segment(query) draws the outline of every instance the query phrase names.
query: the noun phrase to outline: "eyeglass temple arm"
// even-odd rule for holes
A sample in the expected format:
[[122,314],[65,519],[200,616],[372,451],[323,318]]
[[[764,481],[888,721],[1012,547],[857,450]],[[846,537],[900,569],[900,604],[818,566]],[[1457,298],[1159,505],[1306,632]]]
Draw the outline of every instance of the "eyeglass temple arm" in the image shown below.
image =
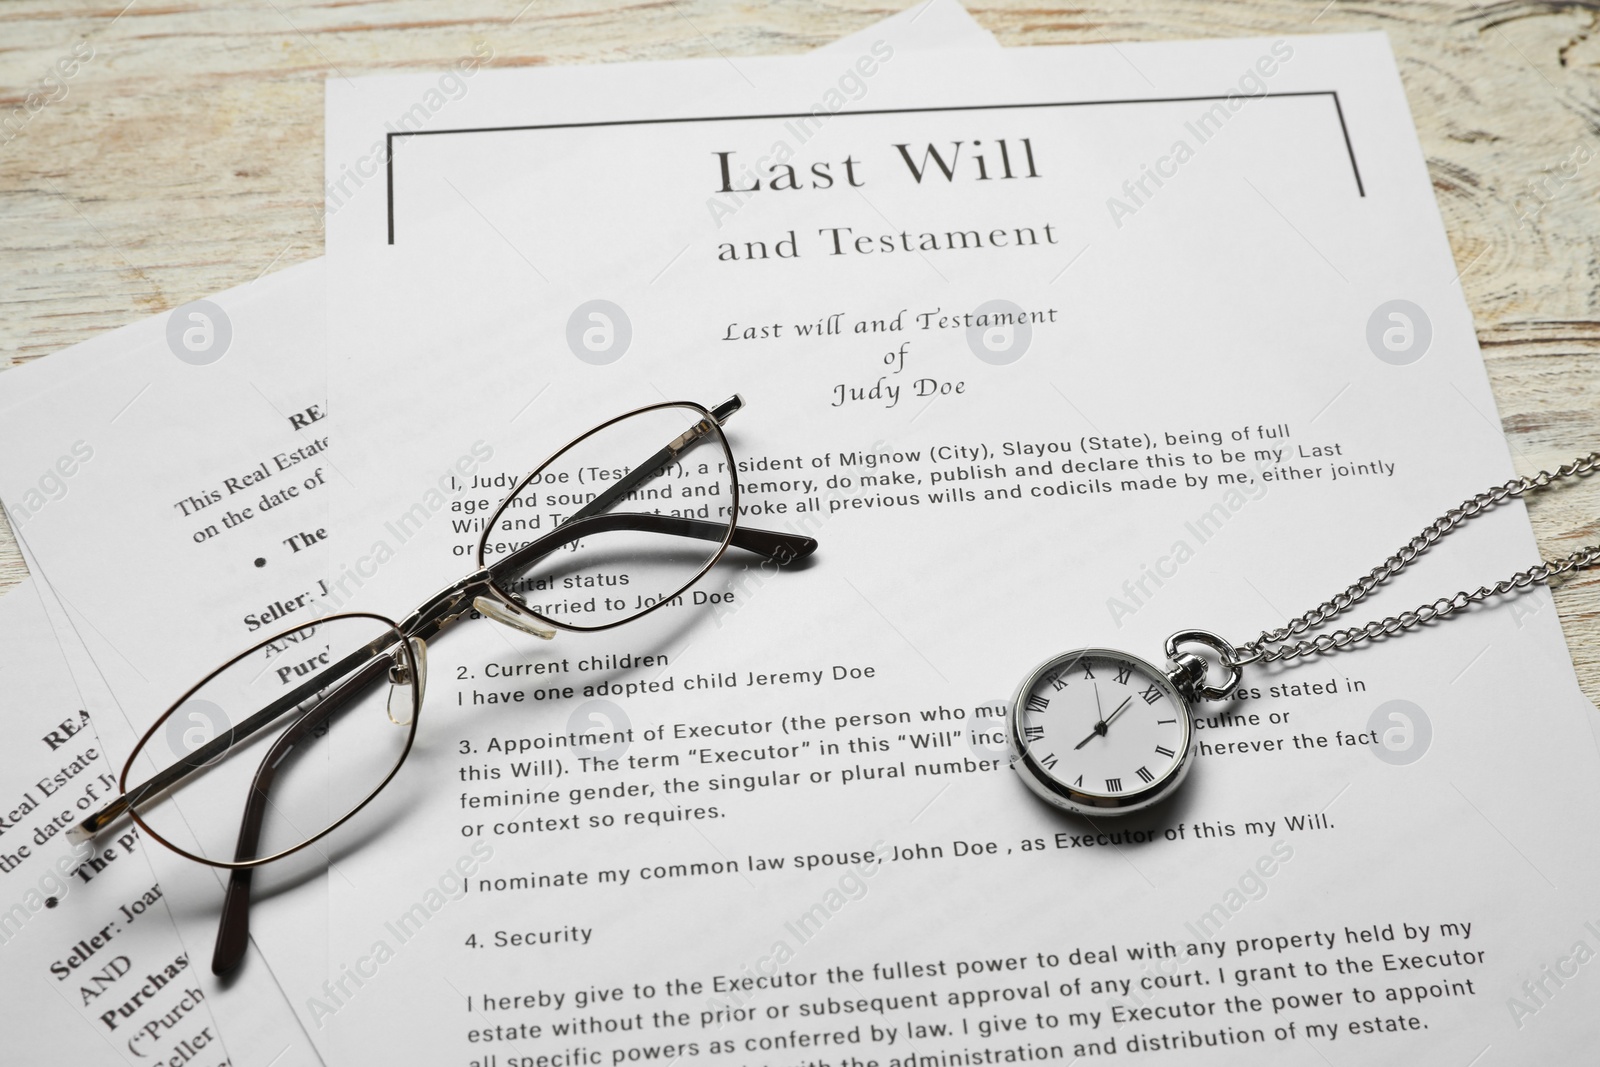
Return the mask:
[[395,641],[387,635],[354,652],[271,703],[236,726],[219,734],[175,763],[115,798],[66,832],[68,840],[77,843],[90,840],[118,818],[141,803],[158,795],[195,773],[203,770],[230,748],[241,743],[311,698],[327,684],[327,679],[339,677],[380,656]]
[[[712,431],[712,426],[702,419],[607,489],[569,518],[568,522],[581,520],[608,510],[617,502],[647,481],[654,478],[669,464]],[[711,409],[709,413],[717,426],[724,424],[731,416],[742,409],[744,402],[737,393]]]
[[[726,536],[728,524],[675,516],[646,513],[610,513],[570,519],[548,534],[516,550],[487,568],[491,581],[503,581],[566,544],[586,536],[616,530],[625,530],[720,541]],[[819,547],[815,538],[784,532],[737,527],[729,544],[765,557],[783,565],[810,555]]]
[[[386,676],[390,657],[385,655],[373,659],[354,675],[328,693],[275,741],[260,763],[248,792],[233,862],[244,863],[256,858],[262,825],[268,806],[267,796],[280,765],[291,749],[311,731],[327,722],[374,682]],[[212,974],[228,974],[242,962],[248,942],[250,894],[254,867],[232,868],[225,895],[212,962]]]

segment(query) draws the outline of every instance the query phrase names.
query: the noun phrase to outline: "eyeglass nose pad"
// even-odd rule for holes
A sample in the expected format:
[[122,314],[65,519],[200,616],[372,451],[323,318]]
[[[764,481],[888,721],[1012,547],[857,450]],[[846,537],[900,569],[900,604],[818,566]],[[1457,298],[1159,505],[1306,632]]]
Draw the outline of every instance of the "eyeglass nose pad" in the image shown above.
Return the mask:
[[474,608],[484,616],[502,624],[525,633],[547,640],[553,639],[556,634],[556,630],[541,625],[531,617],[520,614],[499,601],[478,595],[473,602]]
[[391,722],[399,726],[410,726],[415,709],[421,702],[425,693],[427,678],[427,645],[422,639],[413,637],[407,640],[411,651],[411,659],[416,669],[415,696],[412,689],[413,683],[409,668],[403,664],[392,666],[389,671],[390,689],[387,705],[387,715]]

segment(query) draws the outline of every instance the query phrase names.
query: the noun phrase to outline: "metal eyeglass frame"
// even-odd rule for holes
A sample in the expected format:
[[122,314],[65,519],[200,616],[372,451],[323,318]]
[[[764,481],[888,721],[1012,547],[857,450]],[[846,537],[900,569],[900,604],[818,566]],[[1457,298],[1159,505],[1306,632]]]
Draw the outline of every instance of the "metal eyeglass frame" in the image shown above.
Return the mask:
[[[230,973],[242,961],[248,941],[251,875],[256,867],[299,851],[332,832],[366,806],[393,778],[411,750],[426,684],[426,643],[473,612],[546,640],[559,629],[588,633],[617,627],[659,609],[699,581],[732,545],[782,566],[813,554],[818,542],[805,535],[738,527],[738,467],[720,425],[744,406],[737,394],[712,409],[687,401],[643,406],[602,423],[566,444],[517,483],[485,524],[477,555],[477,569],[433,595],[398,623],[370,612],[337,613],[278,632],[222,664],[183,694],[139,739],[121,773],[118,796],[67,832],[73,842],[89,841],[125,814],[158,843],[196,862],[230,871],[212,964],[213,974]],[[392,721],[409,728],[402,751],[383,780],[340,818],[303,842],[263,858],[255,855],[276,767],[302,738],[313,735],[353,699],[383,679],[410,690],[410,719]],[[634,614],[605,624],[586,626],[550,618],[526,606],[517,595],[502,588],[507,578],[523,571],[543,557],[583,537],[618,530],[719,541],[716,551],[678,590]],[[128,786],[135,760],[169,717],[197,692],[230,667],[289,634],[340,619],[369,619],[388,627],[383,634],[136,786]],[[545,535],[485,566],[484,551],[502,513],[534,479],[581,442],[629,417],[670,408],[684,408],[701,416],[696,423]],[[292,711],[302,715],[273,742],[256,772],[246,802],[233,862],[197,855],[165,839],[141,818],[138,806],[159,799],[194,774],[220,761],[234,748]],[[694,445],[710,437],[722,447],[730,485],[729,518],[726,523],[641,512],[606,513],[608,509],[656,475]]]

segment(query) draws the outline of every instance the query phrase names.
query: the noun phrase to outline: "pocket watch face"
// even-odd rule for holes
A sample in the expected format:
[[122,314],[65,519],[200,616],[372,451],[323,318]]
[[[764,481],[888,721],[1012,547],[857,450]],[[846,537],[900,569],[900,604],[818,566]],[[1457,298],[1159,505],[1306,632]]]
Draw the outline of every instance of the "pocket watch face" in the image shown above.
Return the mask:
[[1024,684],[1011,711],[1013,742],[1022,757],[1015,766],[1032,789],[1056,805],[1081,812],[1132,811],[1156,802],[1174,789],[1189,767],[1191,727],[1187,704],[1164,672],[1135,657],[1103,648],[1066,653],[1039,667]]

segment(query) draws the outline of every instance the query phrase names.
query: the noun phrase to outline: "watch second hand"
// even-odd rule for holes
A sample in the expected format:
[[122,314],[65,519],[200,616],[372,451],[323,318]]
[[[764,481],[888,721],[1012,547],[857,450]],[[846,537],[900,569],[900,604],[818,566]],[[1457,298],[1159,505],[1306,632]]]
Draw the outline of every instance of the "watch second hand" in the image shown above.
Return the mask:
[[1131,695],[1113,711],[1110,716],[1096,723],[1092,732],[1075,746],[1075,750],[1080,749],[1096,736],[1105,736],[1110,725],[1131,703],[1132,699]]

